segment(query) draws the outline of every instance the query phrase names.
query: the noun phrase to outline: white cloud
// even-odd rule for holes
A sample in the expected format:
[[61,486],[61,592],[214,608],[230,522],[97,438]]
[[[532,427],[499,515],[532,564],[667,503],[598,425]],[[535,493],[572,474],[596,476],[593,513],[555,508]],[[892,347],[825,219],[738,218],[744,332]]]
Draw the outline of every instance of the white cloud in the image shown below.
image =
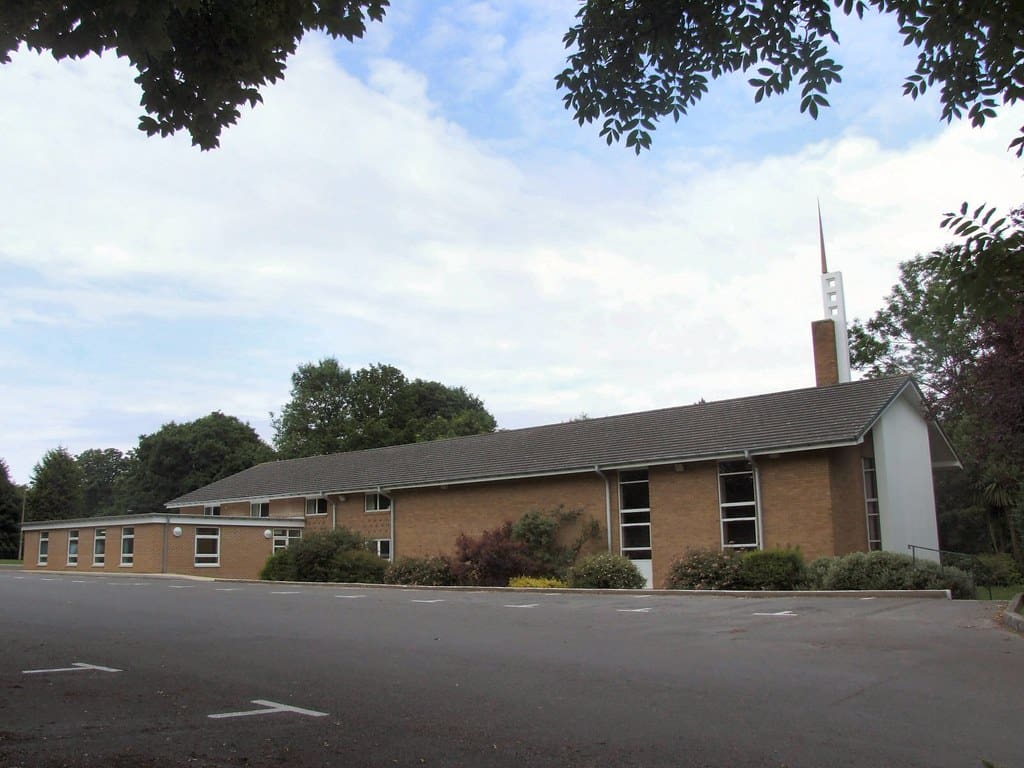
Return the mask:
[[[281,408],[296,365],[334,355],[352,368],[379,361],[395,363],[409,375],[463,385],[484,399],[503,426],[563,420],[581,412],[601,415],[811,384],[809,322],[818,316],[816,198],[821,197],[831,263],[844,271],[851,315],[872,313],[895,279],[897,262],[946,242],[939,216],[966,198],[1007,207],[1019,202],[1020,166],[1004,149],[1024,116],[1020,108],[979,132],[959,123],[897,150],[862,132],[744,161],[670,146],[638,159],[619,149],[599,156],[522,142],[509,151],[450,119],[427,77],[380,40],[368,60],[366,83],[343,70],[327,42],[310,37],[263,104],[225,133],[220,151],[199,154],[184,137],[148,140],[134,129],[138,95],[124,64],[109,58],[65,64],[23,53],[3,71],[0,160],[15,183],[0,189],[0,273],[13,276],[0,289],[6,325],[0,356],[9,361],[0,418],[1,452],[21,481],[47,448],[128,447],[166,421],[196,418],[217,409],[250,421],[269,438],[267,412]],[[538,71],[527,68],[532,41],[514,43],[525,105]],[[496,5],[472,8],[480,28],[502,29]]]

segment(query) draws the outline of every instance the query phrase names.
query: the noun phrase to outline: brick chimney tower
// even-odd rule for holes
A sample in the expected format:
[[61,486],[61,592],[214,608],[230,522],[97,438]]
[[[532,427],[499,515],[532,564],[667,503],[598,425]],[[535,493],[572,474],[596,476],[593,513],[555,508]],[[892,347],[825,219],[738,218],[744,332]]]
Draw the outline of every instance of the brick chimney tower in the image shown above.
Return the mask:
[[818,207],[822,297],[825,319],[812,321],[812,337],[816,385],[825,386],[850,381],[850,360],[842,276],[839,271],[829,272],[827,265],[820,205],[820,201]]

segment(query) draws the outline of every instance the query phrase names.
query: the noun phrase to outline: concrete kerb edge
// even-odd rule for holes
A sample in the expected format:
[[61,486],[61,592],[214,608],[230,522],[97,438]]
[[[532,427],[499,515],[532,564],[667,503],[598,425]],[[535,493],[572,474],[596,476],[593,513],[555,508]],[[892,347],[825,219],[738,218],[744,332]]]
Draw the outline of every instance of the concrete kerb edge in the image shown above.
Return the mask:
[[216,578],[213,580],[224,582],[274,584],[294,586],[318,586],[338,588],[423,590],[436,591],[471,592],[503,592],[510,593],[639,595],[664,597],[679,596],[749,598],[778,598],[782,597],[817,598],[846,598],[855,597],[933,599],[953,599],[950,590],[861,590],[827,591],[687,590],[645,589],[641,590],[623,589],[548,588],[528,587],[450,586],[410,585],[369,583],[269,581],[254,579],[236,579]]
[[1005,626],[1018,632],[1024,633],[1024,599],[1024,593],[1019,593],[1011,598],[1003,615],[1003,622]]
[[129,570],[119,571],[110,571],[98,570],[92,571],[41,569],[28,569],[22,568],[18,572],[35,575],[45,575],[49,574],[66,576],[72,575],[91,577],[141,578],[170,579],[179,579],[201,581],[219,581],[216,578],[186,574],[154,573],[150,572],[142,573],[135,573]]

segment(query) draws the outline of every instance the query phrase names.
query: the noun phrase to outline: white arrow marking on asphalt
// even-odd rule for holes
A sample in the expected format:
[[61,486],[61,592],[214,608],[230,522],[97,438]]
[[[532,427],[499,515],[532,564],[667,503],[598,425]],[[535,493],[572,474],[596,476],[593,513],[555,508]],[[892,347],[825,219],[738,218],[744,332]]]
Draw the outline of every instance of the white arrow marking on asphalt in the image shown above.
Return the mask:
[[74,662],[71,667],[46,669],[24,670],[21,672],[24,674],[35,674],[65,672],[87,670],[92,670],[106,672],[119,672],[124,671],[119,669],[83,663]]
[[540,604],[533,603],[535,604],[510,604],[504,605],[504,607],[511,608],[531,608],[536,607]]
[[617,612],[638,612],[647,613],[651,611],[651,608],[645,607],[646,608],[630,609],[617,609]]
[[439,599],[423,600],[415,599],[410,602],[417,603],[425,603],[430,604],[444,602],[444,599]]
[[360,594],[358,595],[335,595],[336,598],[347,599],[353,599],[364,598],[365,595]]
[[250,716],[257,715],[272,714],[280,712],[289,712],[314,717],[320,717],[327,716],[328,713],[305,709],[275,702],[266,700],[252,700],[251,703],[259,705],[264,708],[255,710],[231,712],[208,715],[208,718],[217,719]]
[[786,611],[774,612],[758,612],[751,614],[757,616],[796,616],[799,615],[790,610],[784,610]]

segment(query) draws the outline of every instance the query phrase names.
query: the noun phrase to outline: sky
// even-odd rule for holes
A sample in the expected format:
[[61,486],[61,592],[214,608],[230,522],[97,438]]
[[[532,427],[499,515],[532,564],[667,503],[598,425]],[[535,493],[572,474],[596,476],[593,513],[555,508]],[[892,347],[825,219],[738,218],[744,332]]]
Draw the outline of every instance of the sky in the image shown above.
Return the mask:
[[290,399],[291,375],[299,365],[333,357],[351,369],[388,362],[409,376],[463,387],[482,399],[503,429],[813,386],[810,323],[821,316],[816,204],[820,199],[830,268],[843,271],[848,317],[865,319],[879,309],[898,275],[898,263],[951,241],[938,223],[964,200],[1008,209],[1021,203],[1023,163],[1006,150],[1024,119],[1020,105],[978,130],[964,122],[944,123],[933,91],[915,102],[901,93],[915,61],[890,16],[841,21],[836,57],[846,69],[817,122],[799,113],[796,94],[754,104],[747,74],[712,82],[709,94],[679,124],[661,123],[648,153],[605,144],[596,125],[577,126],[552,82],[566,60],[562,40],[578,6],[575,0],[413,0],[397,4],[355,44],[307,34],[281,82],[263,89],[264,102],[223,133],[219,150],[200,152],[186,134],[152,139],[137,130],[140,93],[130,66],[110,55],[65,63],[22,50],[0,71],[0,451],[15,482],[29,483],[34,466],[50,448],[132,450],[140,435],[217,411],[241,418],[272,443],[271,415]]

